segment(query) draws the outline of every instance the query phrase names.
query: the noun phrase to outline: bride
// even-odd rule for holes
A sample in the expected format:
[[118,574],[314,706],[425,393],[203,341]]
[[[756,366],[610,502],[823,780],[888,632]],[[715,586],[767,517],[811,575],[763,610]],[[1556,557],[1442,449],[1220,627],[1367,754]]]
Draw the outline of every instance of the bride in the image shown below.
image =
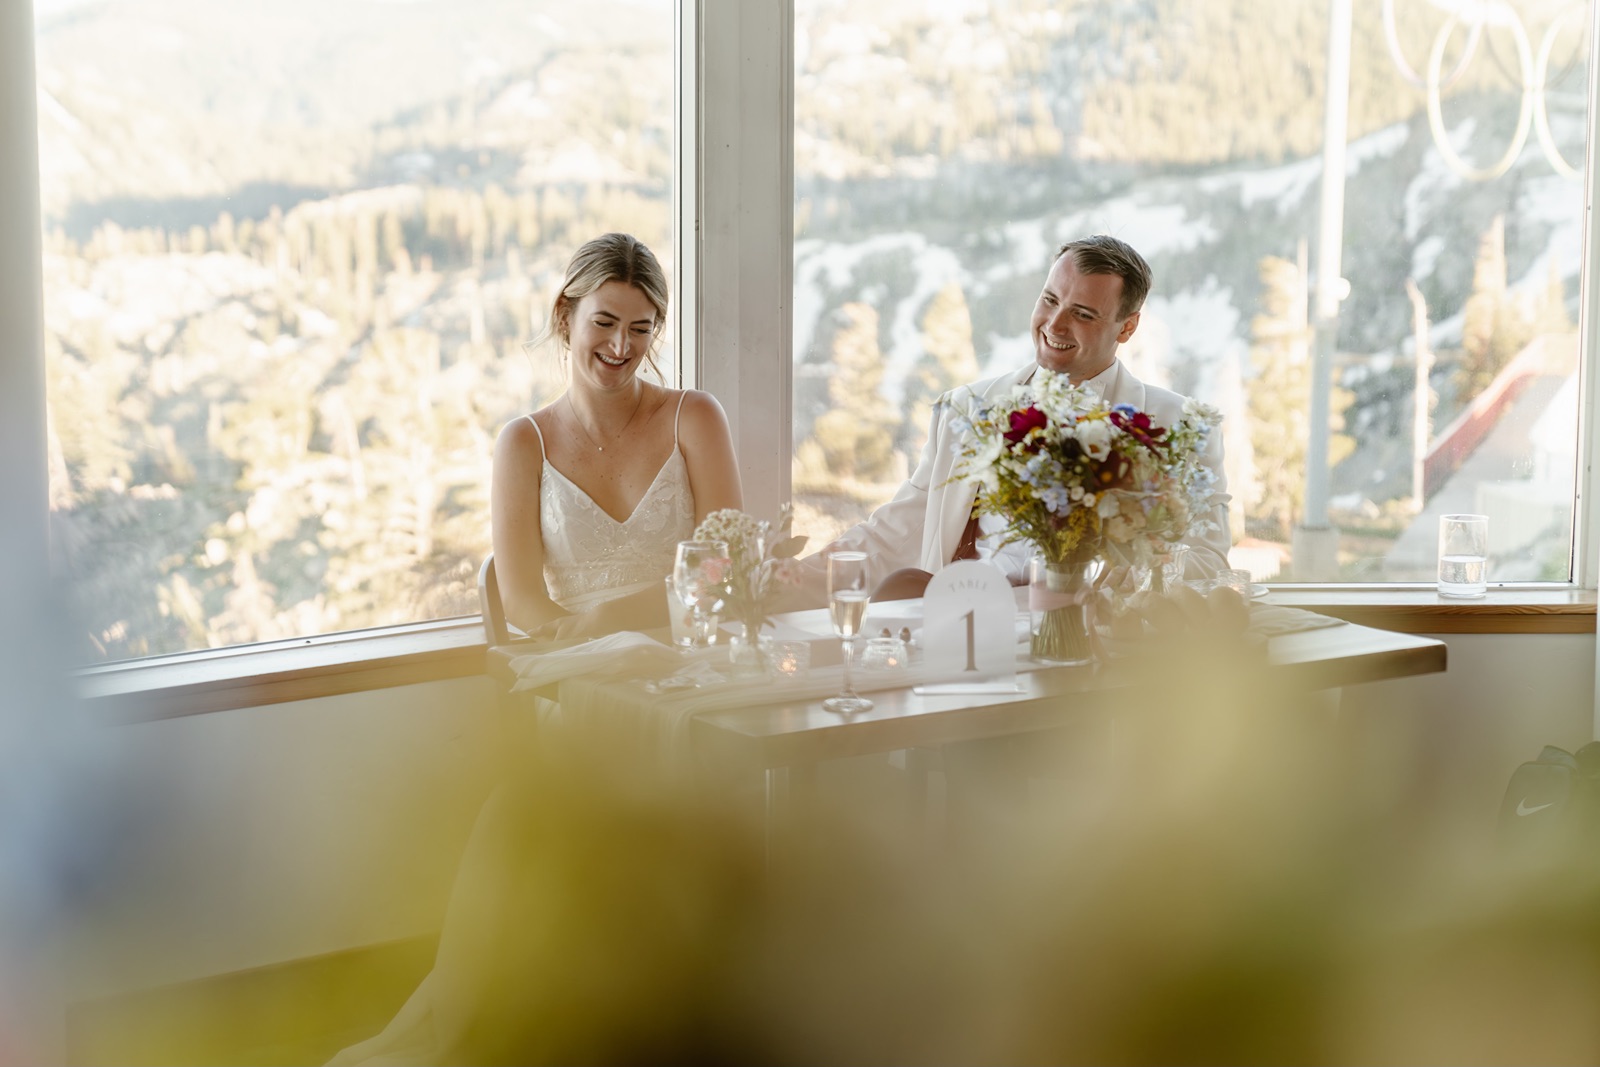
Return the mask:
[[563,347],[569,382],[567,391],[545,408],[507,423],[499,437],[494,455],[491,509],[495,564],[507,619],[533,636],[571,638],[667,624],[662,578],[671,571],[675,549],[712,510],[742,507],[740,479],[725,415],[714,397],[701,391],[670,389],[640,377],[640,364],[650,364],[666,318],[668,285],[655,255],[632,235],[613,233],[589,241],[574,255],[552,307],[546,333]]
[[[611,233],[591,240],[575,253],[552,305],[545,336],[559,342],[568,371],[568,389],[552,403],[504,426],[494,453],[491,505],[494,558],[507,619],[536,638],[578,638],[668,624],[663,579],[671,570],[676,548],[712,510],[742,507],[742,489],[726,418],[715,397],[700,391],[670,389],[640,376],[641,363],[651,367],[667,311],[668,285],[654,253],[630,234]],[[458,1050],[492,983],[477,965],[498,934],[490,917],[501,908],[515,908],[497,874],[523,813],[515,792],[502,787],[490,798],[473,829],[451,894],[433,970],[381,1034],[342,1051],[330,1064],[441,1062]]]

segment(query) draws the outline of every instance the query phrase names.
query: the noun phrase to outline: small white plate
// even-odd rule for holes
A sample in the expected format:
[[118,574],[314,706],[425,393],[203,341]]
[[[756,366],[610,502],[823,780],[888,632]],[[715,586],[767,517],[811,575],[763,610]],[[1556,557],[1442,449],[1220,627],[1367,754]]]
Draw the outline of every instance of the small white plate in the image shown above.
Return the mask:
[[1250,586],[1250,599],[1257,599],[1268,595],[1270,589],[1265,585],[1253,582]]

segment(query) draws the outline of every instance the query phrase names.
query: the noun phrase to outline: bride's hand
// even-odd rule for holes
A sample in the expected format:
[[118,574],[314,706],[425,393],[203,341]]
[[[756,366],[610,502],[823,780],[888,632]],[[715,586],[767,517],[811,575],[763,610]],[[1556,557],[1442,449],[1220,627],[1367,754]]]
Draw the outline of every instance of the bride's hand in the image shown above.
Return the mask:
[[536,629],[529,635],[539,640],[584,640],[609,634],[621,628],[610,617],[605,604],[591,610],[566,615],[551,621]]

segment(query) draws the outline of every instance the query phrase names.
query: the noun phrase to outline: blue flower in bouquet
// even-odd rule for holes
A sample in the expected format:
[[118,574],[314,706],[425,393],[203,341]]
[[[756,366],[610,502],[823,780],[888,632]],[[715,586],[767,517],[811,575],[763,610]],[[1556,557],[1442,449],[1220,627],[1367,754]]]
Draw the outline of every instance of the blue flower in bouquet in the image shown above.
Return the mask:
[[1040,499],[1053,514],[1062,514],[1070,508],[1071,502],[1069,491],[1063,485],[1051,485],[1043,489],[1040,493]]

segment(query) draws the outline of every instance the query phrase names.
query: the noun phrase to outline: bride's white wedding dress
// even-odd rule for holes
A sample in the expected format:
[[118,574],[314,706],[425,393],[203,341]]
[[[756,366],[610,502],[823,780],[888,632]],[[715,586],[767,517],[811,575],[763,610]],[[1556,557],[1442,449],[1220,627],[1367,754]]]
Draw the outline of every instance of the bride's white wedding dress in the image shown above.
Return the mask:
[[[683,398],[681,394],[674,424],[674,447],[631,514],[619,522],[545,458],[541,474],[540,517],[546,584],[553,601],[572,613],[659,584],[672,571],[677,542],[693,537],[695,510],[685,462],[677,438]],[[377,1036],[342,1050],[328,1066],[442,1063],[451,1055],[474,1016],[473,1008],[482,991],[471,961],[477,954],[459,943],[484,936],[481,929],[468,933],[478,918],[504,906],[491,885],[458,876],[448,907],[435,966],[387,1027]],[[491,841],[498,798],[491,798],[478,820],[464,853],[463,868],[475,862],[473,857],[496,846]]]
[[546,584],[553,601],[570,612],[581,612],[605,601],[628,595],[658,583],[672,571],[677,542],[693,537],[694,507],[685,460],[678,446],[678,428],[683,398],[681,394],[674,427],[674,447],[631,514],[620,522],[599,506],[592,498],[545,459],[541,476],[540,510]]

